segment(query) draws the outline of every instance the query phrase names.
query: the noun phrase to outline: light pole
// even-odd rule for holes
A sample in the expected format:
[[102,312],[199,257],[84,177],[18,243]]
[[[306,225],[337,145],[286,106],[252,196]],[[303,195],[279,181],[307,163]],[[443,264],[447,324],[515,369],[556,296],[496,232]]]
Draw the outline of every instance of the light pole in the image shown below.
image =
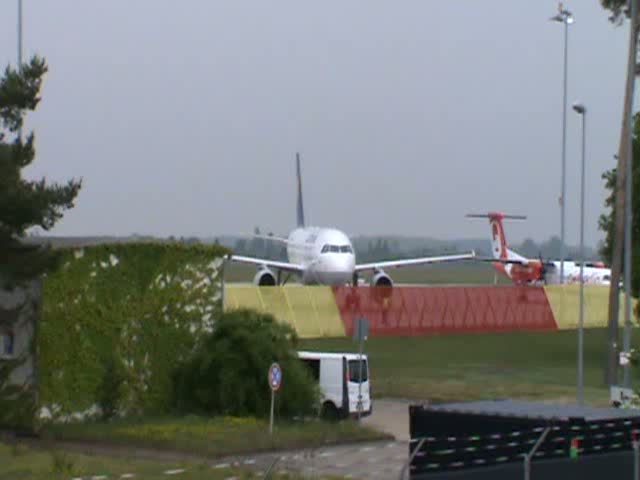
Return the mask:
[[17,27],[18,41],[18,68],[21,68],[22,62],[22,0],[18,0],[18,23]]
[[[23,51],[22,44],[22,0],[18,0],[18,4],[17,27],[17,53],[18,67],[18,71],[22,71],[22,49]],[[22,140],[22,128],[20,127],[18,131],[18,135],[20,140]]]
[[586,123],[586,107],[579,103],[574,103],[573,108],[576,112],[582,116],[582,138],[581,161],[581,179],[580,202],[580,289],[579,312],[578,341],[578,349],[577,398],[579,406],[584,404],[584,387],[583,364],[584,304],[584,265],[585,261],[584,254],[584,209],[585,187],[585,167]]
[[566,115],[567,93],[567,75],[568,53],[568,25],[572,24],[574,20],[572,13],[564,8],[561,1],[558,7],[558,14],[550,18],[551,21],[559,22],[564,24],[564,59],[563,82],[563,105],[562,138],[561,197],[561,248],[560,271],[560,283],[564,285],[564,262],[566,254],[565,251],[565,221],[566,201],[565,197],[566,193]]

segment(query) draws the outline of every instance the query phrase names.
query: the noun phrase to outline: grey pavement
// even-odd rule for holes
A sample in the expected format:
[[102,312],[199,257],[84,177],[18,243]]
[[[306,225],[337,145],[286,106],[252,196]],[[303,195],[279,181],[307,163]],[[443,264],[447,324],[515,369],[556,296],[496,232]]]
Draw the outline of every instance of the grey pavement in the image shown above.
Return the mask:
[[396,441],[386,441],[338,446],[281,453],[263,454],[250,456],[230,457],[212,464],[212,468],[224,468],[232,465],[250,467],[260,472],[266,472],[276,459],[274,471],[295,471],[309,477],[338,476],[357,479],[396,479],[408,457],[408,442]]
[[408,408],[411,403],[416,403],[415,401],[396,399],[375,399],[373,405],[373,414],[363,419],[363,424],[367,425],[390,434],[394,436],[396,440],[408,442],[410,440]]
[[390,399],[379,399],[374,401],[373,414],[363,420],[363,424],[379,429],[394,436],[394,441],[363,443],[295,451],[232,457],[216,462],[213,467],[223,468],[230,465],[246,466],[265,473],[275,460],[275,471],[287,470],[299,472],[310,477],[319,477],[333,475],[357,479],[379,479],[398,478],[404,463],[408,460],[409,438],[409,430],[408,407],[411,401]]

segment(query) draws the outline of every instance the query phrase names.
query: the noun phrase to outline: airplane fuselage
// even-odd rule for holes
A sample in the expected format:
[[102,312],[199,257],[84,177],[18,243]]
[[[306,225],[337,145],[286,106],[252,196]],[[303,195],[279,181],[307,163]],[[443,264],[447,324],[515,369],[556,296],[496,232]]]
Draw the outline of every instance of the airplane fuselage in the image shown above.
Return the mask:
[[[522,284],[537,281],[542,278],[542,266],[540,262],[533,260],[528,265],[510,264],[504,264],[497,262],[494,265],[497,270],[512,279],[516,283]],[[610,270],[605,268],[589,267],[584,266],[583,272],[584,284],[591,284],[610,285]],[[564,270],[564,284],[580,282],[580,266],[574,262],[569,262],[565,261]],[[560,261],[554,262],[556,274],[549,274],[546,279],[549,284],[559,283]]]
[[289,262],[303,266],[304,270],[301,276],[301,280],[305,284],[341,285],[352,281],[356,262],[354,249],[347,235],[336,229],[313,227],[306,227],[293,230],[288,236],[287,253]]
[[[585,284],[592,284],[609,285],[611,273],[610,269],[601,267],[595,267],[583,266],[583,278]],[[564,283],[580,283],[580,264],[572,261],[564,261]],[[557,277],[559,281],[560,261],[554,261],[555,269],[558,273]]]

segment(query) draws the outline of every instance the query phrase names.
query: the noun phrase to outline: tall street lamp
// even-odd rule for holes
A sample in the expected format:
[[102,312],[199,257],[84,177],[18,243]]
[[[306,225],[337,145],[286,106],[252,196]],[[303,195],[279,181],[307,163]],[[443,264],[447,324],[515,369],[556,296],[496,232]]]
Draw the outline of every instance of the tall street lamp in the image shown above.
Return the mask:
[[562,140],[561,195],[560,199],[561,203],[561,248],[560,271],[560,283],[564,285],[564,263],[566,254],[565,251],[565,221],[566,201],[565,197],[566,193],[566,115],[567,93],[567,75],[568,53],[568,26],[575,21],[571,12],[564,8],[561,1],[558,7],[558,14],[550,18],[551,21],[559,22],[564,24],[564,60],[563,83],[563,109],[562,132]]
[[22,0],[18,0],[18,17],[17,21],[18,25],[17,24],[18,46],[17,44],[18,53],[17,57],[18,61],[18,68],[21,68],[22,62]]
[[583,373],[584,315],[584,265],[585,261],[584,248],[584,209],[585,187],[585,162],[586,128],[586,115],[587,111],[585,106],[579,103],[574,103],[573,108],[578,114],[582,116],[582,138],[581,161],[581,179],[580,202],[580,289],[579,312],[578,345],[578,362],[577,397],[579,406],[584,404],[584,377]]
[[[18,0],[17,9],[18,9],[17,20],[17,51],[18,71],[22,71],[22,64],[23,60],[22,56],[23,52],[22,41],[22,19],[23,15],[22,6],[22,0]],[[18,136],[21,141],[22,139],[22,127],[20,127],[18,131]]]

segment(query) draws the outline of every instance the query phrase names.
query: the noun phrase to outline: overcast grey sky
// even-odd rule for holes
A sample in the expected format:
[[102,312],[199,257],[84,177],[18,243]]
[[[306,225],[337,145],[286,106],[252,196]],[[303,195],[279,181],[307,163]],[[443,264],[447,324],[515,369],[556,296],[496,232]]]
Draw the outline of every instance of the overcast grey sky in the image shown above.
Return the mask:
[[[388,234],[427,235],[443,238],[484,236],[489,232],[485,222],[463,218],[468,211],[500,210],[529,216],[528,221],[508,226],[509,240],[544,239],[560,230],[560,190],[563,25],[547,21],[556,12],[557,2],[549,0],[348,1],[252,0],[102,0],[24,0],[24,53],[45,55],[50,67],[39,110],[28,118],[28,126],[36,131],[38,156],[28,175],[61,180],[74,176],[85,178],[76,206],[52,232],[59,235],[113,234],[208,235],[250,232],[255,225],[285,235],[295,222],[295,151],[301,151],[307,222],[340,228],[351,234]],[[600,174],[612,166],[617,149],[626,57],[627,27],[612,26],[597,0],[565,2],[577,19],[570,29],[569,58],[569,102],[580,98],[588,107],[586,240],[592,245],[602,237],[596,226],[606,196]],[[567,164],[567,241],[578,242],[580,118],[569,108]],[[16,0],[0,2],[0,60],[5,64],[16,60]]]

